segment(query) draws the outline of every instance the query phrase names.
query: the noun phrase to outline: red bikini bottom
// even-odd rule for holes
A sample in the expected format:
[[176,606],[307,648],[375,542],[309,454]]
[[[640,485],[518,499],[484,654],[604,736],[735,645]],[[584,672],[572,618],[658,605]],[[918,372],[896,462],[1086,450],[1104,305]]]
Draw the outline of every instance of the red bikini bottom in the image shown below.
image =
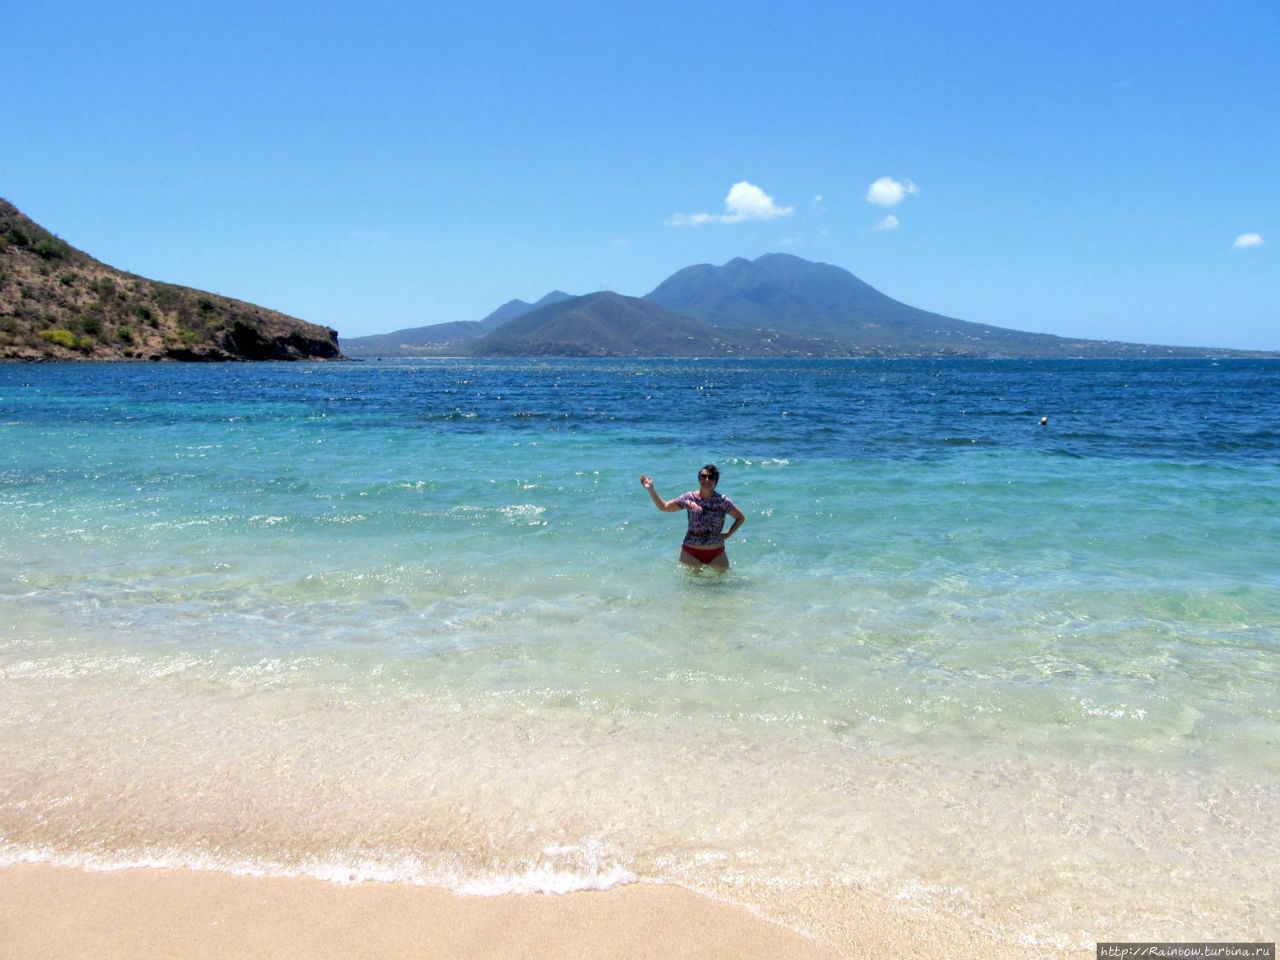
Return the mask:
[[691,546],[686,544],[682,546],[682,550],[696,559],[703,564],[708,564],[718,557],[724,554],[725,550],[724,545],[706,548]]

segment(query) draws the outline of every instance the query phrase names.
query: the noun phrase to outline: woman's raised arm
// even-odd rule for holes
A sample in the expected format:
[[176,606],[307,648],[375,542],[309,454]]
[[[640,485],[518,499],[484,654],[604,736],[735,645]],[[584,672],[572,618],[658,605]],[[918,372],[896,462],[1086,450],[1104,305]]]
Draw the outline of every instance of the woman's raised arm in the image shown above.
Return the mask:
[[640,474],[640,483],[649,493],[656,507],[660,510],[667,512],[677,512],[685,507],[676,500],[665,501],[660,497],[654,487],[652,478],[648,475]]

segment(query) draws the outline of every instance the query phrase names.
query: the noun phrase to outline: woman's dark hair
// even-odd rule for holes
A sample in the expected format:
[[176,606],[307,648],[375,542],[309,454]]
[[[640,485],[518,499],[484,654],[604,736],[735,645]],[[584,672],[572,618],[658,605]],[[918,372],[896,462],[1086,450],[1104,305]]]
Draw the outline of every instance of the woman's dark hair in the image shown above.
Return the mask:
[[711,480],[718,482],[719,478],[719,472],[717,467],[713,464],[708,464],[701,468],[700,473],[705,472],[713,479]]

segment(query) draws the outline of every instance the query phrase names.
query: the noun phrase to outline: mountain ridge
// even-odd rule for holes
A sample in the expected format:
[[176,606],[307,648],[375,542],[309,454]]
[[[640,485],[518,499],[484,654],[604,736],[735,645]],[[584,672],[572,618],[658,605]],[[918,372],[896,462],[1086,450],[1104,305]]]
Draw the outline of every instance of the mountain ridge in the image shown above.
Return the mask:
[[608,290],[549,304],[521,315],[474,342],[468,352],[474,356],[658,356],[681,357],[704,356],[776,356],[805,351],[806,339],[765,332],[721,327],[675,313],[642,298],[628,297]]
[[916,325],[934,319],[952,320],[914,308],[888,297],[843,268],[782,253],[770,253],[751,261],[738,257],[719,267],[702,263],[676,272],[644,297],[667,308],[719,324],[763,326],[813,335],[840,337],[848,335],[850,322],[883,323],[887,318]]
[[515,319],[532,310],[571,299],[572,295],[555,289],[532,304],[520,299],[510,300],[479,321],[452,321],[356,338],[341,338],[344,353],[354,359],[383,356],[436,356],[456,344],[471,343],[510,320]]
[[667,355],[695,355],[699,350],[686,346],[692,342],[705,349],[713,340],[710,326],[613,292],[599,292],[544,305],[507,321],[478,341],[470,352],[480,356],[559,355],[610,356],[633,354],[645,343],[650,350],[655,343]]
[[[485,334],[477,323],[436,325],[418,330],[433,331],[437,346],[416,355],[553,355],[564,356],[641,355],[1046,358],[1280,356],[1274,352],[1136,344],[1034,333],[961,320],[923,310],[890,298],[843,268],[773,252],[751,261],[738,257],[720,266],[698,264],[678,270],[641,299],[609,292],[610,300],[591,295],[521,307],[524,301],[511,301],[488,317],[515,315]],[[351,356],[377,356],[363,346],[376,337],[342,341]],[[672,336],[660,332],[654,323],[672,324]]]
[[1278,357],[1280,352],[1202,347],[1179,347],[1062,337],[970,322],[918,309],[887,296],[843,268],[773,252],[752,260],[736,257],[721,265],[697,264],[678,270],[642,298],[606,291],[577,297],[555,289],[534,303],[511,299],[480,320],[431,325],[341,341],[336,331],[240,300],[133,275],[104,264],[36,224],[8,202],[0,198],[0,360],[250,360],[343,359],[344,346],[353,358],[408,356],[763,356],[1043,358],[1092,357]]
[[342,359],[336,331],[266,308],[217,294],[140,277],[104,264],[38,225],[6,200],[0,199],[0,360],[298,360]]

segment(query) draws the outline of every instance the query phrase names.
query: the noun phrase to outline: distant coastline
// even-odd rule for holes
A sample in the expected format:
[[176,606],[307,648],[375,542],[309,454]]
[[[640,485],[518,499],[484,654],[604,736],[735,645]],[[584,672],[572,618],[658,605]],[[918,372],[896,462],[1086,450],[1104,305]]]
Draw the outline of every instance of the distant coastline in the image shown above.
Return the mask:
[[705,263],[678,271],[642,298],[601,291],[576,298],[555,290],[534,304],[512,300],[481,320],[454,322],[341,340],[343,352],[352,358],[456,356],[711,357],[1022,358],[1026,359],[1097,358],[1280,357],[1280,352],[1154,345],[1060,337],[964,321],[924,311],[889,298],[844,269],[785,254],[769,254],[752,261],[739,258],[717,267]]
[[78,250],[0,198],[0,361],[276,361],[432,357],[641,357],[1090,358],[1276,358],[1280,352],[1209,347],[1182,347],[1063,337],[975,323],[921,310],[890,298],[842,268],[779,253],[683,268],[641,298],[604,291],[577,297],[556,289],[534,303],[512,299],[481,320],[437,324],[341,340],[336,330],[226,296],[144,278],[113,268]]

